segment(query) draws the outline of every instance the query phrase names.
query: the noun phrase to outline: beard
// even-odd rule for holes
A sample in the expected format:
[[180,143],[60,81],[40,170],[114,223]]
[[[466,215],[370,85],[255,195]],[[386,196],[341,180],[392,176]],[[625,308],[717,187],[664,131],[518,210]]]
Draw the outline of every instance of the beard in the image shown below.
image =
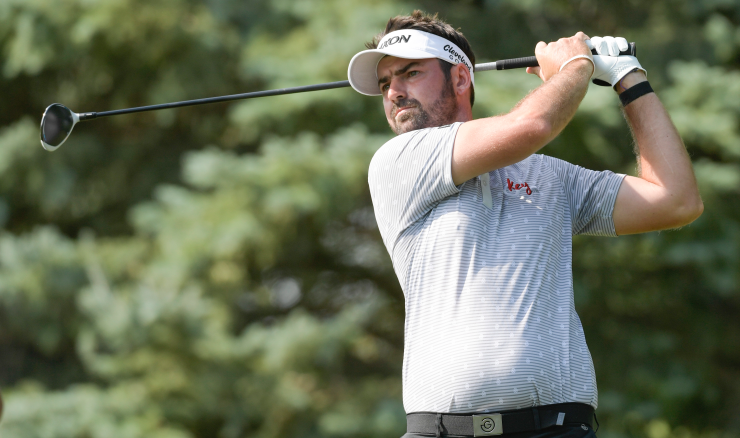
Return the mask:
[[[432,127],[443,126],[454,122],[456,116],[458,111],[458,106],[451,80],[446,82],[444,88],[436,100],[426,109],[418,100],[411,98],[402,99],[394,103],[391,112],[391,119],[389,123],[392,130],[398,135],[415,130]],[[406,110],[397,120],[396,116],[398,110],[403,107],[411,107]]]

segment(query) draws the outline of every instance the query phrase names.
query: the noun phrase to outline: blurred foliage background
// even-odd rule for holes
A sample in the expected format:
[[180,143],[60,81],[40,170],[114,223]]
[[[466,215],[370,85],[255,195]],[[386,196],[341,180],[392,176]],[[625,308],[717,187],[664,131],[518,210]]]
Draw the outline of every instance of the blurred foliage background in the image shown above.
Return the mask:
[[[705,204],[704,216],[683,230],[609,239],[580,237],[574,241],[576,302],[595,362],[600,392],[600,437],[690,438],[740,436],[740,223],[740,3],[732,0],[461,0],[457,1],[263,0],[0,0],[0,383],[7,401],[0,437],[140,437],[157,438],[398,437],[406,430],[399,385],[403,343],[403,297],[377,230],[366,185],[367,169],[372,153],[390,137],[379,100],[344,89],[115,117],[79,124],[65,146],[54,154],[43,151],[37,138],[41,113],[48,104],[59,101],[79,113],[345,79],[348,61],[392,16],[418,9],[439,13],[469,37],[480,62],[530,55],[539,40],[550,41],[582,30],[591,35],[620,35],[637,42],[640,60],[683,135],[695,166]],[[614,92],[593,85],[573,122],[544,152],[593,169],[635,173],[631,141]],[[477,78],[476,117],[505,112],[539,82],[522,71],[480,73]]]

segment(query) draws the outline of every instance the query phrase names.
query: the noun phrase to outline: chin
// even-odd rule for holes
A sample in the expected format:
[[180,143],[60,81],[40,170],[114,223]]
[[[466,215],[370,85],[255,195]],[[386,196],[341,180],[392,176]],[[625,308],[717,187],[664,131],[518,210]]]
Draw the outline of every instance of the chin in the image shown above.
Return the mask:
[[411,123],[407,122],[408,123],[399,123],[392,125],[391,124],[391,129],[398,135],[399,135],[412,131],[417,130],[422,128],[413,125],[415,124]]
[[390,124],[392,130],[398,135],[423,128],[427,126],[421,126],[421,120],[417,120],[417,117],[414,117],[414,114],[408,113],[404,113],[401,117],[392,124]]

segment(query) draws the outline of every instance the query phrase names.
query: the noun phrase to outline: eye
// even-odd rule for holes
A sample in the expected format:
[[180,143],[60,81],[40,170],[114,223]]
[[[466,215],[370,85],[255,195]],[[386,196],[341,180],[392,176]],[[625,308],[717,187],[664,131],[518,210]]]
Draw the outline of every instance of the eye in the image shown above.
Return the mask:
[[408,74],[409,77],[411,77],[415,76],[420,72],[416,71],[410,71]]
[[388,90],[389,89],[389,85],[390,84],[386,83],[381,86],[381,91],[383,92]]

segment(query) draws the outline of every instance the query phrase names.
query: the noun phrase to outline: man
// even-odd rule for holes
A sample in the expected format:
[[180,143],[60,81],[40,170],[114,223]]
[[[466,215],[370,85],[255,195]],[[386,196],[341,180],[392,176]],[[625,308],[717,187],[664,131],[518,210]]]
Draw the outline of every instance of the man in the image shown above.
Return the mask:
[[[377,151],[370,165],[369,182],[378,225],[406,298],[405,348],[403,370],[403,396],[408,425],[407,437],[436,435],[544,437],[593,435],[591,420],[598,401],[595,374],[581,324],[574,307],[571,261],[571,235],[582,234],[612,236],[680,227],[698,218],[703,209],[688,155],[666,111],[646,81],[645,71],[633,56],[617,56],[627,41],[610,37],[590,39],[582,33],[547,44],[541,41],[534,49],[540,66],[526,70],[544,81],[507,114],[473,121],[475,56],[461,33],[438,19],[416,11],[412,15],[392,18],[380,35],[350,62],[349,77],[352,86],[363,94],[382,95],[387,121],[397,135]],[[592,78],[610,83],[619,94],[639,152],[639,178],[591,170],[535,153],[559,134],[573,116]],[[600,55],[592,57],[590,47],[595,47]]]

